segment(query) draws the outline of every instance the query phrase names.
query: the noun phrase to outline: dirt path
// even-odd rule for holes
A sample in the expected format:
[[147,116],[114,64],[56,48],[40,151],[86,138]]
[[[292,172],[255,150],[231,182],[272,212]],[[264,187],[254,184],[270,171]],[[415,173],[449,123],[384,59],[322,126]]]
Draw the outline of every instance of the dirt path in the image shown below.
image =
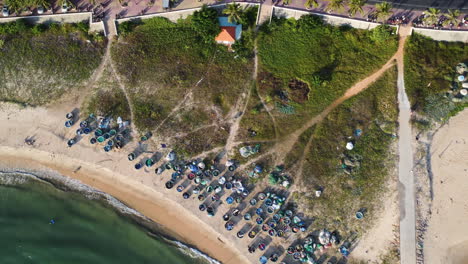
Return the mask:
[[212,58],[207,67],[206,71],[196,83],[190,89],[186,94],[180,103],[175,106],[163,121],[156,127],[155,131],[158,131],[161,126],[171,117],[175,114],[181,109],[185,106],[185,104],[188,100],[193,98],[193,92],[195,88],[199,86],[200,83],[204,80],[206,75],[209,73],[210,67],[216,57],[216,53],[214,53]]
[[[224,148],[227,154],[229,154],[231,150],[235,147],[235,139],[238,133],[238,131],[240,127],[240,123],[245,112],[247,108],[251,96],[251,92],[252,90],[250,87],[246,96],[244,92],[243,97],[246,97],[244,98],[240,98],[235,109],[237,110],[233,111],[233,116],[230,122],[231,124],[228,138],[226,142],[225,148]],[[246,101],[242,104],[243,99]]]
[[[277,146],[275,146],[274,151],[279,154],[278,157],[277,164],[282,164],[286,155],[289,153],[301,134],[309,128],[323,120],[329,113],[346,100],[354,96],[363,91],[378,79],[390,68],[395,65],[395,60],[403,62],[403,54],[406,37],[402,37],[399,42],[399,46],[397,52],[378,70],[369,76],[357,83],[346,91],[344,95],[337,99],[319,114],[308,121],[300,128],[288,135],[282,142],[278,142]],[[405,28],[400,30],[400,34],[404,36],[408,35],[411,31]]]
[[400,40],[398,50],[381,68],[369,76],[357,83],[346,91],[344,95],[337,99],[319,114],[306,122],[302,127],[291,133],[287,136],[282,141],[277,143],[273,148],[242,165],[240,168],[244,168],[264,157],[271,154],[276,154],[275,164],[283,164],[285,158],[299,138],[301,134],[314,125],[322,121],[329,113],[346,100],[361,92],[367,88],[378,79],[390,68],[395,65],[396,58],[402,58],[403,54],[404,45],[406,38],[402,40]]
[[273,7],[274,5],[272,0],[266,0],[261,4],[260,9],[260,13],[258,18],[257,25],[260,25],[266,22],[269,22],[271,18],[273,10]]
[[79,92],[75,98],[74,96],[71,100],[67,99],[59,103],[55,107],[68,109],[73,107],[80,108],[92,89],[95,83],[101,78],[104,71],[108,62],[110,55],[110,41],[108,41],[104,54],[98,67],[94,71],[86,83],[84,89],[79,91]]
[[[137,131],[135,124],[135,118],[133,109],[134,109],[133,103],[131,99],[125,86],[116,70],[114,63],[112,59],[111,55],[109,55],[109,64],[111,68],[112,72],[112,73],[116,79],[120,89],[121,89],[124,94],[127,101],[129,107],[131,120],[130,124],[133,132],[136,133]],[[112,42],[113,42],[111,37],[110,36],[109,42],[111,43],[108,48],[109,52],[110,53]]]
[[296,179],[300,182],[302,182],[303,169],[306,158],[308,155],[312,144],[313,134],[311,134],[305,147],[303,151],[303,155],[302,155],[300,160],[298,164],[299,164],[296,173]]
[[[182,109],[187,101],[192,98],[193,93],[192,92],[193,88],[188,91],[184,97],[171,111],[160,123],[155,129],[154,132],[158,131],[161,126],[171,117]],[[203,80],[203,76],[197,83],[196,85],[197,85]]]
[[329,113],[346,100],[363,91],[383,75],[384,72],[394,65],[395,55],[383,66],[378,70],[376,72],[357,83],[354,86],[347,90],[343,96],[337,99],[318,115],[309,120],[300,128],[288,135],[283,141],[278,143],[275,147],[275,152],[279,154],[277,160],[277,164],[282,164],[287,154],[289,153],[301,134],[314,125],[322,121]]
[[[257,92],[257,94],[263,106],[270,117],[272,121],[275,133],[275,140],[277,141],[279,137],[279,133],[277,123],[275,118],[271,112],[261,94],[258,88],[258,86],[256,86]],[[255,40],[254,57],[254,80],[257,80],[258,74],[258,59],[257,44],[257,40]]]

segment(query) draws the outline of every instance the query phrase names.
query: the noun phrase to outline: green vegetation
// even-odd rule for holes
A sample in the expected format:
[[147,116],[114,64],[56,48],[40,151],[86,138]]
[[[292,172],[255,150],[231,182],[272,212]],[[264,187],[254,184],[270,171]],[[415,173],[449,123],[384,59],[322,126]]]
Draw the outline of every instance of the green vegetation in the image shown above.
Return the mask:
[[[8,7],[9,11],[14,13],[19,14],[22,12],[28,11],[32,11],[34,9],[41,7],[45,9],[47,9],[51,8],[52,2],[53,1],[47,0],[4,0],[4,4]],[[69,8],[72,8],[76,6],[69,0],[59,0],[55,2],[56,6],[65,6]],[[95,4],[94,2],[93,5]]]
[[30,26],[21,19],[14,22],[0,25],[0,79],[5,81],[0,82],[0,100],[33,105],[39,105],[47,103],[58,98],[63,94],[77,89],[88,79],[95,68],[99,65],[104,49],[105,43],[98,37],[88,34],[88,27],[85,23],[73,24],[55,24]]
[[229,127],[215,126],[201,129],[191,132],[186,136],[177,139],[174,149],[178,154],[187,157],[191,157],[195,155],[199,154],[204,151],[210,150],[216,147],[224,146],[227,139],[229,135]]
[[24,10],[29,10],[33,8],[37,8],[37,7],[41,6],[45,8],[49,8],[51,3],[47,0],[5,0],[5,5],[8,6],[9,10],[15,13],[19,13]]
[[106,67],[100,79],[94,84],[94,91],[85,103],[83,108],[86,117],[87,116],[92,113],[96,115],[112,117],[115,121],[119,116],[126,120],[130,120],[130,110],[125,95],[121,89],[120,89],[116,79],[113,75],[110,68]]
[[116,65],[116,70],[122,78],[133,103],[134,122],[139,130],[157,130],[155,134],[173,139],[179,150],[188,155],[194,155],[210,147],[222,145],[229,130],[223,132],[219,130],[226,116],[241,99],[245,99],[249,88],[252,84],[253,61],[252,57],[254,33],[250,25],[254,25],[257,8],[239,10],[240,21],[246,21],[242,39],[232,46],[235,52],[230,52],[226,46],[215,43],[214,38],[220,32],[216,10],[204,7],[192,16],[174,23],[164,18],[154,18],[135,23],[123,23],[119,25],[119,32],[124,32],[117,43],[113,46],[112,54]]
[[275,116],[282,136],[298,128],[304,122],[322,111],[356,82],[382,66],[394,53],[397,47],[397,37],[393,35],[389,36],[385,42],[375,40],[374,31],[361,30],[327,25],[317,16],[303,16],[299,20],[273,19],[272,23],[263,27],[258,39],[260,62],[259,76],[257,80],[259,93],[265,100]]
[[275,139],[275,128],[272,120],[261,101],[255,87],[252,87],[251,95],[246,109],[246,112],[242,118],[241,123],[241,127],[246,128],[239,130],[238,136],[238,140],[244,141],[247,140],[264,140]]
[[378,20],[384,21],[387,20],[389,16],[393,13],[391,10],[393,5],[387,2],[382,2],[377,4],[376,5],[375,16],[377,17],[377,21]]
[[[468,61],[468,45],[461,43],[438,42],[418,34],[413,34],[410,38],[405,49],[405,85],[411,104],[412,109],[418,113],[428,117],[433,120],[438,121],[445,120],[459,111],[468,105],[466,98],[461,100],[456,99],[458,91],[461,87],[461,83],[457,81],[456,67],[458,63],[462,63]],[[421,128],[428,128],[428,121],[422,119],[414,122]]]
[[216,10],[209,8],[205,5],[203,5],[201,10],[194,12],[192,19],[192,26],[195,31],[208,43],[213,42],[213,39],[219,34],[221,30],[219,26],[218,19],[218,15]]
[[349,7],[348,14],[352,17],[359,13],[363,14],[364,13],[363,8],[366,2],[366,0],[350,0],[349,3]]
[[286,170],[290,170],[293,172],[297,172],[296,169],[305,153],[306,147],[315,129],[315,125],[311,128],[310,128],[301,134],[297,141],[294,145],[292,149],[288,154],[286,157],[284,165]]
[[223,10],[223,14],[227,15],[228,17],[228,22],[233,23],[240,23],[241,21],[242,10],[240,6],[240,4],[233,3],[226,6],[226,9]]
[[319,5],[318,1],[316,0],[307,0],[304,5],[307,9],[309,9],[313,7],[318,7]]
[[[332,230],[340,230],[345,237],[353,231],[363,231],[366,227],[370,226],[373,212],[378,209],[379,199],[385,190],[385,182],[388,178],[389,172],[393,170],[395,163],[395,157],[391,150],[391,146],[394,141],[398,114],[397,106],[396,69],[392,68],[378,80],[362,93],[346,101],[340,106],[334,110],[320,123],[316,125],[312,133],[311,149],[305,160],[302,174],[304,183],[303,195],[297,195],[303,198],[315,220],[315,226],[319,228],[323,227]],[[311,198],[306,194],[319,187],[323,188],[323,195],[319,198]],[[355,213],[362,208],[366,209],[366,219],[359,221],[355,219]],[[348,151],[345,147],[348,142],[354,142],[354,149]],[[362,130],[362,135],[357,134],[357,129]]]
[[391,27],[388,25],[378,25],[373,31],[373,33],[371,37],[374,41],[380,44],[389,40],[393,38],[393,36],[391,35],[395,34],[395,29]]
[[332,12],[336,11],[339,12],[343,11],[345,3],[345,0],[326,0],[329,1],[328,6],[327,4],[326,11],[328,12]]

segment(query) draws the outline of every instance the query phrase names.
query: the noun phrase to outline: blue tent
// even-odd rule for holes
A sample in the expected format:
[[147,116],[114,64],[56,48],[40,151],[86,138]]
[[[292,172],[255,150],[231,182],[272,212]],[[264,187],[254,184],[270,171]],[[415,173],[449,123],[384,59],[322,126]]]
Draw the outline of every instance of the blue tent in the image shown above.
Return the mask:
[[196,165],[190,164],[189,167],[190,171],[195,173],[199,171],[199,169]]

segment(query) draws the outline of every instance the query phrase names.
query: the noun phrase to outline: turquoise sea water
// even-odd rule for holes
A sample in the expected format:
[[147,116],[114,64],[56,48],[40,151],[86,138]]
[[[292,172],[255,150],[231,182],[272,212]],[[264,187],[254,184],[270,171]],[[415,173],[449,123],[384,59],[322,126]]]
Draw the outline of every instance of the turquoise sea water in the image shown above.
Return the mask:
[[[121,216],[111,207],[99,200],[91,200],[76,192],[65,192],[57,189],[49,184],[30,180],[23,184],[10,186],[6,185],[0,185],[0,263],[5,264],[40,263],[54,264],[93,263],[105,264],[110,263],[141,264],[145,263],[164,264],[195,264],[208,263],[204,260],[191,258],[176,247],[160,239],[149,236],[146,230],[127,217]],[[49,224],[51,219],[55,219],[55,224]]]

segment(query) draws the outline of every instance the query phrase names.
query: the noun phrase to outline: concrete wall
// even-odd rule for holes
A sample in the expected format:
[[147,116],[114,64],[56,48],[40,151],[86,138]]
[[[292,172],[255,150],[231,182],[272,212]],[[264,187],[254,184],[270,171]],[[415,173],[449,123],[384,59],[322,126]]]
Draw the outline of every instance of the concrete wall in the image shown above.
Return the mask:
[[[104,22],[102,21],[98,22],[90,22],[89,27],[89,32],[101,32],[105,35],[103,36],[107,36],[107,32],[105,28]],[[92,19],[91,17],[90,21]]]
[[35,16],[8,17],[4,18],[0,18],[0,23],[6,23],[18,20],[23,19],[29,23],[36,24],[64,23],[70,23],[89,22],[90,32],[103,32],[105,36],[106,33],[103,22],[92,22],[92,12],[80,12],[78,13],[51,14]]
[[[198,8],[194,8],[179,10],[164,12],[145,15],[136,16],[123,18],[121,19],[116,19],[116,21],[114,22],[121,23],[126,21],[139,20],[146,19],[156,17],[164,17],[176,23],[178,19],[184,19],[191,15],[196,11],[200,10],[202,8],[200,7],[196,7]],[[259,4],[257,3],[243,2],[236,2],[245,8],[253,6],[259,6]],[[208,7],[216,9],[220,12],[225,8],[226,4],[219,4],[215,5],[211,5]]]
[[[196,11],[200,10],[202,8],[200,7],[195,8],[180,10],[171,11],[144,15],[129,17],[114,20],[115,32],[117,32],[117,24],[127,21],[140,20],[147,19],[155,17],[164,17],[168,19],[173,22],[177,22],[178,19],[184,19],[191,15]],[[235,2],[246,8],[260,5],[259,3],[241,2]],[[208,7],[216,9],[220,12],[225,8],[226,4],[219,4],[217,5],[213,5]],[[258,19],[258,12],[257,17]]]
[[322,17],[325,22],[329,24],[337,26],[348,25],[354,28],[363,29],[372,29],[381,24],[377,23],[370,22],[354,19],[342,17],[334,16],[326,14],[317,13],[294,9],[290,8],[278,7],[274,6],[273,9],[273,15],[277,17],[293,18],[297,19],[304,15],[313,14]]
[[431,38],[438,41],[458,41],[468,43],[468,31],[446,30],[440,30],[421,28],[413,28],[413,32],[430,37]]

